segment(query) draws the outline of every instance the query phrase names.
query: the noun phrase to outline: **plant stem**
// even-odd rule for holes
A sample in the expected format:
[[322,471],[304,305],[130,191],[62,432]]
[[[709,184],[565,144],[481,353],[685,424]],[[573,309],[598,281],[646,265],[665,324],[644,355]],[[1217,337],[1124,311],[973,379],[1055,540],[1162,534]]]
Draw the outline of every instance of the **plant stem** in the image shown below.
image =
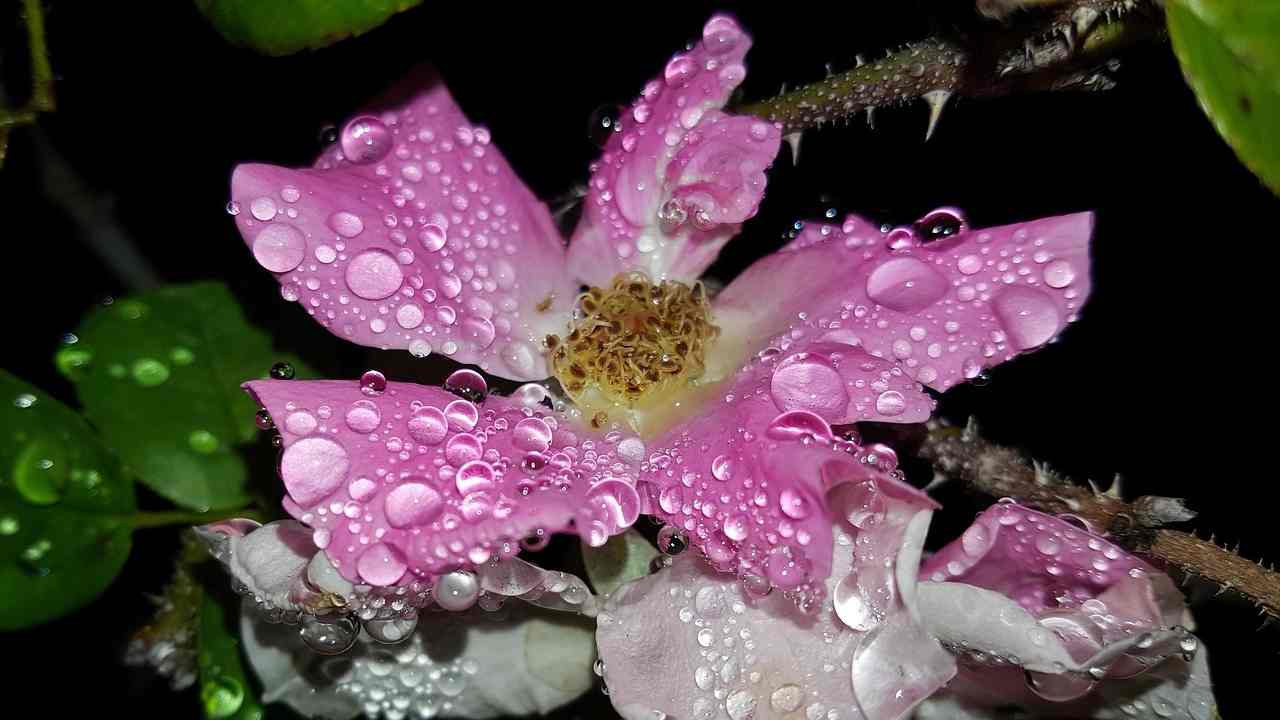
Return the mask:
[[137,529],[174,526],[188,526],[206,524],[236,518],[242,518],[265,522],[269,520],[266,515],[256,508],[247,507],[229,511],[204,512],[186,511],[173,511],[141,512],[134,514],[131,518],[132,528]]
[[807,86],[737,108],[739,112],[781,123],[785,135],[844,119],[882,107],[924,100],[930,108],[930,134],[945,103],[953,96],[990,97],[1031,90],[1092,89],[1111,86],[1092,70],[1129,47],[1164,36],[1161,15],[1149,0],[1129,4],[1104,0],[1074,0],[1057,12],[1016,25],[982,26],[972,32],[934,37],[908,45],[885,56]]
[[1247,599],[1267,617],[1280,620],[1280,572],[1217,545],[1211,538],[1205,541],[1188,532],[1165,528],[1166,524],[1185,521],[1194,517],[1180,499],[1145,495],[1129,502],[1120,495],[1118,479],[1105,493],[1091,483],[1087,487],[1069,482],[1012,449],[1001,447],[981,438],[974,423],[963,430],[932,421],[919,452],[940,474],[963,482],[969,488],[992,497],[1009,497],[1022,504],[1052,514],[1068,513],[1086,520],[1095,532],[1104,533],[1127,549],[1185,574],[1214,584],[1221,592],[1231,591]]
[[44,11],[40,0],[22,0],[23,16],[27,30],[32,80],[31,96],[23,107],[12,110],[0,106],[0,167],[2,167],[7,151],[11,127],[33,124],[40,113],[52,112],[56,107],[53,72],[49,58],[46,40]]

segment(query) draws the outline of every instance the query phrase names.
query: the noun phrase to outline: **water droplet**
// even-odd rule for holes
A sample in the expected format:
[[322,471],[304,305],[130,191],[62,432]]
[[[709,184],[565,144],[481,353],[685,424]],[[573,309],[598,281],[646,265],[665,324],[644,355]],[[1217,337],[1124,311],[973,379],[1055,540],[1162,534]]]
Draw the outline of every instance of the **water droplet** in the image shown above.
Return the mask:
[[798,491],[790,488],[786,488],[780,493],[779,500],[779,504],[780,508],[784,514],[791,518],[799,520],[808,517],[811,511],[809,500]]
[[384,123],[376,117],[366,115],[354,118],[343,128],[340,138],[343,155],[350,161],[357,164],[370,164],[378,161],[387,155],[391,148],[393,141],[391,133]]
[[282,273],[290,271],[300,265],[305,257],[306,241],[301,231],[292,225],[276,222],[264,226],[253,239],[252,250],[255,258],[262,267],[274,273]]
[[1082,696],[1089,692],[1095,684],[1090,676],[1067,673],[1054,674],[1026,671],[1025,680],[1027,687],[1035,694],[1041,698],[1053,702],[1066,702]]
[[295,370],[293,366],[286,362],[276,362],[271,368],[269,373],[271,378],[279,380],[292,380],[295,376]]
[[234,678],[222,675],[214,675],[210,677],[203,677],[201,683],[200,697],[207,718],[228,718],[235,714],[241,707],[244,701],[245,693],[243,685]]
[[433,588],[432,593],[437,604],[444,609],[457,612],[465,610],[475,604],[480,592],[479,581],[474,573],[463,571],[454,571],[441,576]]
[[36,439],[23,447],[14,463],[12,479],[15,487],[24,500],[34,505],[50,505],[58,502],[61,498],[69,476],[68,462],[62,447],[43,439]]
[[417,618],[413,617],[366,621],[363,625],[366,632],[377,642],[385,644],[391,644],[398,643],[408,638],[416,628]]
[[1016,349],[1025,350],[1037,347],[1051,339],[1061,326],[1061,319],[1057,306],[1051,298],[1042,291],[1025,287],[1008,287],[993,302],[993,310]]
[[803,701],[804,694],[802,689],[794,684],[785,684],[774,690],[770,697],[770,704],[773,710],[784,713],[799,709]]
[[386,389],[387,381],[385,377],[381,372],[374,370],[369,370],[362,374],[360,381],[360,386],[361,390],[365,395],[374,396],[381,394]]
[[443,441],[448,433],[448,422],[443,411],[438,408],[430,406],[424,406],[415,411],[412,418],[408,422],[408,430],[410,435],[416,441],[428,445],[436,445]]
[[657,545],[659,550],[664,554],[670,556],[679,555],[687,549],[689,543],[686,535],[677,528],[671,525],[666,525],[659,532],[657,536]]
[[750,720],[754,715],[757,703],[756,699],[752,693],[746,690],[739,690],[730,694],[725,701],[725,708],[731,720]]
[[143,358],[134,362],[131,369],[132,376],[136,383],[145,387],[152,387],[162,384],[167,380],[170,374],[169,368],[159,361],[151,358]]
[[1055,260],[1046,265],[1043,271],[1044,282],[1047,286],[1057,289],[1065,288],[1073,282],[1075,278],[1075,271],[1071,264],[1065,260]]
[[404,278],[400,263],[387,252],[380,250],[366,250],[352,259],[346,268],[345,277],[346,284],[355,295],[367,300],[381,300],[394,294],[403,284]]
[[599,148],[604,148],[611,135],[621,129],[618,124],[619,110],[615,105],[601,105],[592,112],[588,120],[588,139]]
[[913,257],[897,257],[884,262],[872,271],[866,280],[866,293],[875,302],[894,311],[914,314],[933,304],[945,295],[949,287],[947,279],[927,264]]
[[430,486],[422,482],[406,482],[392,489],[384,498],[384,511],[388,524],[392,527],[398,529],[427,524],[439,516],[444,507],[440,494]]
[[358,638],[360,627],[355,619],[347,615],[323,618],[309,614],[303,614],[299,630],[299,635],[304,643],[314,652],[324,655],[337,655],[345,652],[353,646]]
[[48,561],[48,556],[53,547],[51,540],[41,538],[24,548],[19,555],[19,564],[27,574],[37,576],[46,576],[52,571]]
[[917,235],[922,241],[927,243],[946,238],[967,231],[966,219],[962,211],[957,208],[949,207],[941,207],[930,212],[914,223],[914,229]]
[[218,449],[219,443],[217,437],[207,430],[198,429],[191,432],[188,438],[189,446],[195,451],[202,454],[209,454],[214,452]]
[[477,404],[482,403],[488,391],[487,384],[483,376],[473,370],[463,369],[452,373],[446,380],[444,384],[445,390]]
[[362,580],[377,587],[383,587],[395,584],[403,577],[408,568],[403,554],[394,546],[383,543],[378,543],[368,547],[356,559],[356,569]]
[[345,414],[344,419],[348,427],[358,433],[371,433],[375,431],[381,422],[381,413],[377,405],[369,400],[360,400],[351,404]]
[[55,361],[58,371],[68,378],[74,380],[79,379],[92,360],[92,354],[87,348],[73,347],[62,347],[55,356]]

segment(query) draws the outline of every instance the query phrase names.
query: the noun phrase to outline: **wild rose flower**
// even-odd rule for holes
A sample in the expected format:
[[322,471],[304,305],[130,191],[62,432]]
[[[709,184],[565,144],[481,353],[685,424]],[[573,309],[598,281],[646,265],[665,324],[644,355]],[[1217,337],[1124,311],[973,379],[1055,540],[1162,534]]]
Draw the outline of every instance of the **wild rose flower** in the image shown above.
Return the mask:
[[[366,636],[403,638],[428,607],[492,609],[506,595],[594,615],[598,603],[578,579],[533,569],[514,555],[566,530],[597,546],[648,513],[667,523],[664,540],[695,545],[706,562],[689,558],[614,594],[600,623],[599,643],[616,706],[630,717],[780,717],[821,704],[827,717],[899,717],[955,674],[955,659],[938,643],[963,634],[945,613],[921,613],[935,595],[945,609],[959,584],[924,592],[914,579],[933,501],[901,482],[892,449],[860,445],[853,422],[921,422],[935,405],[925,387],[940,391],[1053,339],[1077,315],[1089,292],[1088,212],[975,231],[955,209],[941,208],[910,225],[888,228],[851,215],[838,225],[811,225],[711,298],[696,280],[759,205],[780,138],[776,125],[722,110],[744,71],[749,39],[730,17],[716,16],[690,51],[676,55],[619,119],[592,171],[583,217],[566,248],[549,212],[520,182],[483,129],[469,123],[436,78],[394,94],[351,122],[311,170],[247,164],[234,171],[231,209],[257,262],[277,276],[283,292],[334,334],[364,345],[443,355],[517,381],[556,379],[560,397],[533,383],[510,397],[488,396],[481,375],[460,370],[441,388],[391,382],[372,370],[358,381],[259,381],[246,384],[281,433],[285,508],[300,524],[257,529],[217,551],[247,589],[276,619],[297,620],[320,650],[351,644],[362,621]],[[776,669],[804,674],[772,685],[765,703],[751,647],[767,643]],[[384,695],[363,704],[369,714],[406,712]],[[1049,675],[1085,670],[1057,656],[1064,666],[1034,666]],[[649,621],[671,633],[646,637],[636,629]],[[482,717],[459,700],[444,711]],[[692,645],[665,645],[696,627]],[[762,640],[729,635],[736,622]],[[728,619],[709,624],[708,601]]]

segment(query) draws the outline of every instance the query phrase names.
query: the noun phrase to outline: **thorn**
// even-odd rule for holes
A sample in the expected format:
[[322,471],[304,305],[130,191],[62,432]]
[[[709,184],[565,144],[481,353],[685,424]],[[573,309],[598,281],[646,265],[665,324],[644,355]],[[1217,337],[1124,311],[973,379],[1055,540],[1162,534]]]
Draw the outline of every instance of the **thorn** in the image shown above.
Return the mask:
[[869,106],[866,111],[867,118],[867,122],[869,127],[874,130],[875,126],[873,113],[876,108],[873,106]]
[[962,441],[969,442],[976,440],[980,435],[979,425],[976,416],[971,415],[968,418],[964,429],[961,434]]
[[1075,55],[1076,37],[1075,30],[1073,26],[1065,26],[1061,30],[1069,55]]
[[829,78],[834,74],[832,64],[829,62],[824,65],[826,73],[826,77]]
[[930,110],[929,121],[925,138],[926,142],[930,139],[936,129],[937,123],[947,102],[952,95],[952,91],[939,89],[927,92],[923,94],[923,98],[929,106]]
[[783,136],[791,150],[791,154],[794,165],[798,164],[802,135],[802,131],[796,131]]
[[1094,7],[1082,6],[1073,11],[1071,18],[1076,35],[1082,38],[1086,36],[1098,19],[1100,14]]
[[1103,493],[1099,487],[1092,479],[1086,481],[1091,490],[1095,497],[1099,497],[1103,495]]
[[861,54],[855,54],[855,61],[856,63],[855,67],[860,67],[867,63],[866,62],[865,57]]
[[1044,486],[1052,485],[1052,475],[1048,471],[1044,464],[1038,461],[1034,460],[1032,461],[1034,472],[1034,480],[1037,485]]
[[1104,494],[1106,496],[1113,499],[1119,500],[1123,500],[1122,491],[1122,477],[1117,473],[1114,478],[1112,484]]

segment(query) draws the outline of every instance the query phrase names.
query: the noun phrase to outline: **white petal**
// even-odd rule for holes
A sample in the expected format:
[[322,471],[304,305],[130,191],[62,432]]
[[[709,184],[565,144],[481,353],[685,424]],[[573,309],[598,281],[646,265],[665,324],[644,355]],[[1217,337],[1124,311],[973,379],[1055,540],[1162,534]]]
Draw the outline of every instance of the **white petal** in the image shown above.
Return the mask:
[[197,532],[216,558],[223,562],[235,579],[246,586],[251,594],[268,608],[295,609],[289,594],[316,553],[309,529],[292,519],[270,523],[240,535],[222,525],[197,528]]
[[315,654],[301,643],[295,626],[267,624],[250,613],[243,620],[246,652],[265,689],[264,700],[284,702],[304,715],[345,720],[361,713],[371,717],[433,716],[476,719],[545,713],[576,698],[593,685],[594,636],[588,619],[512,603],[505,610],[489,613],[478,611],[459,613],[428,611],[419,619],[418,628],[407,641],[394,645],[377,644],[365,633],[348,653],[332,657]]
[[964,647],[1003,657],[1017,657],[1022,666],[1039,672],[1056,673],[1076,663],[1053,633],[1039,624],[1031,615],[1014,601],[996,592],[968,584],[947,582],[920,582],[916,587],[917,606],[923,623],[929,632],[945,644]]

